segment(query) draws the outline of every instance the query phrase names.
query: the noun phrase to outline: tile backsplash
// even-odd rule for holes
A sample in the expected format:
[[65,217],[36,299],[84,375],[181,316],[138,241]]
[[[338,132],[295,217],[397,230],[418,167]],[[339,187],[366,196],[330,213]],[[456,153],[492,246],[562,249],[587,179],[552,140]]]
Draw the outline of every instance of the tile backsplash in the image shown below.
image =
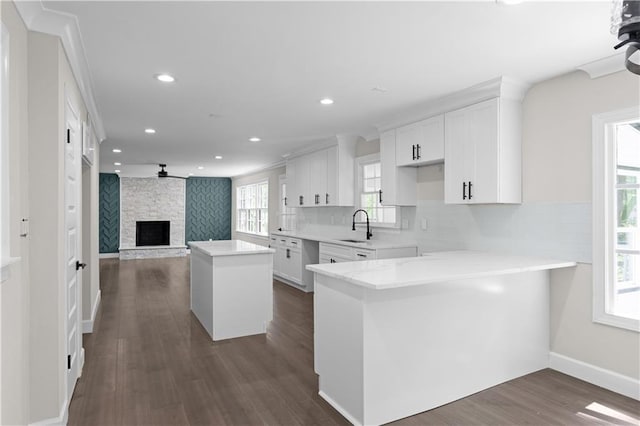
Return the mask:
[[[529,203],[518,205],[447,205],[441,200],[423,200],[415,207],[403,207],[399,209],[401,229],[375,228],[373,238],[390,241],[413,241],[417,243],[419,252],[455,249],[483,250],[549,257],[586,263],[591,263],[591,203]],[[313,234],[365,237],[361,227],[355,233],[351,231],[351,221],[354,208],[327,207],[321,208],[297,209],[297,231]],[[426,219],[426,229],[422,228]]]

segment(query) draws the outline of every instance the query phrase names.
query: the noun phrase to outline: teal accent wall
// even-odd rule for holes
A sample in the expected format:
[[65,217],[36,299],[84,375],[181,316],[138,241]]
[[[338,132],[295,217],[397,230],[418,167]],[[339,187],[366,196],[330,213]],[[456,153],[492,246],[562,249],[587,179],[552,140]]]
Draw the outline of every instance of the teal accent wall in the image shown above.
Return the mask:
[[186,182],[185,241],[226,240],[231,239],[231,178],[189,177]]
[[120,185],[119,176],[115,174],[99,173],[99,253],[117,253],[119,249],[120,203]]

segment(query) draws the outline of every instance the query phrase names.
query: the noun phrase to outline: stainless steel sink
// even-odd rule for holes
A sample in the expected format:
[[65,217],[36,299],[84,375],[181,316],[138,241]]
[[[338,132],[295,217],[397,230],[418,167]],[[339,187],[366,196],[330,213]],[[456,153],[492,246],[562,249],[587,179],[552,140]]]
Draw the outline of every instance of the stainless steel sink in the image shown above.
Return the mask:
[[353,243],[359,243],[363,244],[367,242],[365,241],[359,240],[347,239],[343,239],[338,241]]

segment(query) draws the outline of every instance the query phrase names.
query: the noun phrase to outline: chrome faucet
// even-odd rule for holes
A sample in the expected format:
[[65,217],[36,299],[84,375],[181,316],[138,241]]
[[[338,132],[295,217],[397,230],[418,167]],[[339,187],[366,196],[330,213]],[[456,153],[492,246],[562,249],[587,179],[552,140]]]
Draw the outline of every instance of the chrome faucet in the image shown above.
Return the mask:
[[365,214],[366,218],[366,224],[367,226],[366,237],[368,241],[372,236],[370,229],[369,217],[367,211],[363,209],[359,209],[354,212],[353,216],[352,225],[352,230],[354,231],[356,230],[355,223],[356,225],[355,218],[358,212],[362,212]]

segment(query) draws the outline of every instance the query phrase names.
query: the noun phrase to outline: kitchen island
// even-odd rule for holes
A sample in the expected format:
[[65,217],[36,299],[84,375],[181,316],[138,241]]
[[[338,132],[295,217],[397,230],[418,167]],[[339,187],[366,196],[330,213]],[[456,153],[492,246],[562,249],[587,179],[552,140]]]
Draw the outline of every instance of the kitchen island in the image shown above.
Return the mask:
[[188,242],[191,249],[191,309],[214,341],[231,338],[264,333],[273,316],[273,294],[272,281],[273,249],[238,240]]
[[320,395],[354,424],[383,424],[440,406],[498,384],[547,367],[549,351],[549,269],[575,266],[574,262],[465,251],[433,253],[420,257],[307,266],[315,275],[314,318],[315,368],[319,378]]

